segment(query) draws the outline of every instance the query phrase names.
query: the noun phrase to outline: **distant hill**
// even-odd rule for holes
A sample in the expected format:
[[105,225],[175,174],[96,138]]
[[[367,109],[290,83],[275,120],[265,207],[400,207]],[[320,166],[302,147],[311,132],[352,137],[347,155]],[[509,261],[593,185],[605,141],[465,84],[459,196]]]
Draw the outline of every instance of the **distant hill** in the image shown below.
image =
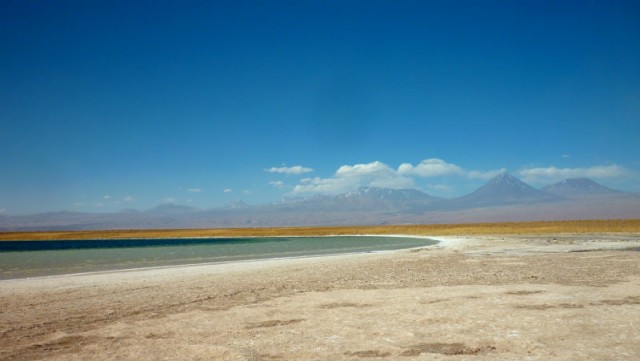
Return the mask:
[[503,172],[475,191],[452,201],[458,208],[470,208],[479,207],[537,203],[555,201],[561,198],[557,196],[534,188],[508,173]]
[[243,201],[238,199],[239,200],[234,200],[226,204],[223,208],[229,210],[241,210],[246,209],[251,207],[251,206]]
[[335,195],[317,195],[306,198],[291,198],[268,204],[250,205],[240,200],[233,201],[222,207],[204,210],[183,205],[165,204],[143,211],[129,209],[112,213],[53,212],[27,215],[0,215],[0,231],[119,229],[255,227],[358,225],[387,224],[488,222],[587,219],[640,218],[640,194],[623,192],[611,189],[585,178],[565,180],[538,190],[507,173],[502,173],[471,193],[461,197],[448,199],[435,197],[416,189],[394,189],[370,187],[363,187],[351,192]]
[[360,187],[357,191],[344,194],[343,197],[349,199],[354,199],[358,198],[361,199],[382,200],[398,202],[411,201],[432,201],[439,198],[434,197],[416,189],[395,189],[371,187]]
[[623,192],[606,187],[588,178],[574,178],[570,179],[566,179],[557,183],[542,188],[543,191],[562,197],[573,198],[608,195],[620,195],[625,193]]
[[146,213],[158,215],[180,215],[200,212],[201,210],[197,208],[182,205],[172,204],[164,204],[153,208],[146,211]]
[[423,209],[440,201],[440,198],[435,197],[416,189],[395,189],[371,187],[361,187],[356,191],[337,196],[336,199],[345,204],[359,204],[358,209],[367,210],[372,210],[381,209],[392,212],[401,212],[403,211],[412,212]]
[[416,189],[395,189],[371,187],[362,187],[355,191],[336,195],[318,195],[304,199],[293,199],[289,201],[284,201],[272,207],[276,210],[301,211],[321,211],[344,212],[356,211],[375,212],[391,212],[410,211],[422,208],[440,200],[440,198],[436,198]]

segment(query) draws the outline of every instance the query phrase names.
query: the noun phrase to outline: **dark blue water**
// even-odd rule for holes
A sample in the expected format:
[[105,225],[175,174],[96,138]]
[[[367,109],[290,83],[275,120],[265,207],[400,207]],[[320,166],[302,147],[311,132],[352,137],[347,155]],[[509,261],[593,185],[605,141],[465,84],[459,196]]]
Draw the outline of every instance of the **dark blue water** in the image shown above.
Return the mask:
[[220,244],[232,244],[270,242],[288,241],[288,238],[281,237],[263,238],[252,237],[250,238],[184,238],[162,239],[121,239],[108,240],[104,239],[94,240],[62,240],[40,241],[4,241],[0,242],[0,252],[62,250],[85,249],[118,248],[129,248],[190,245]]
[[0,241],[0,279],[6,279],[137,268],[204,263],[221,263],[240,260],[293,257],[392,250],[420,247],[435,244],[437,241],[421,238],[387,237],[380,236],[337,236],[333,237],[287,237],[156,239],[57,241]]

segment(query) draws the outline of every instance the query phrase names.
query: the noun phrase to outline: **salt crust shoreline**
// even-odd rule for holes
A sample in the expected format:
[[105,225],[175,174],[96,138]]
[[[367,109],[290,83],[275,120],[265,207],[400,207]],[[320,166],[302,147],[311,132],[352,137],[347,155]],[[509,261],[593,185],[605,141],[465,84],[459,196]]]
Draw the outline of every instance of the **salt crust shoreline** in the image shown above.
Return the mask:
[[88,359],[114,360],[205,359],[244,360],[328,359],[337,360],[450,360],[493,360],[497,359],[570,360],[640,359],[640,252],[622,250],[640,247],[640,234],[570,234],[552,235],[425,237],[439,241],[437,245],[393,251],[171,267],[0,281],[0,335],[0,360]]
[[[35,282],[41,287],[40,281],[49,281],[79,278],[100,278],[100,276],[108,276],[112,281],[114,277],[127,278],[128,274],[134,273],[144,277],[160,277],[169,274],[174,275],[179,269],[181,274],[189,273],[194,275],[200,273],[219,273],[241,269],[258,268],[296,263],[296,261],[320,258],[321,259],[340,259],[371,254],[386,254],[418,249],[427,249],[432,247],[447,248],[458,244],[464,239],[453,237],[445,237],[393,234],[389,235],[369,234],[361,234],[357,235],[335,235],[313,236],[278,236],[272,238],[292,238],[311,237],[315,238],[336,237],[379,237],[402,238],[414,238],[438,241],[438,243],[433,245],[393,250],[387,250],[330,254],[287,257],[278,258],[256,259],[230,261],[197,263],[121,269],[76,273],[34,277],[0,280],[0,287],[14,284]],[[261,236],[241,237],[178,237],[191,239],[224,238],[261,238]],[[128,239],[141,239],[145,238],[124,238]]]
[[[497,237],[485,236],[438,236],[393,234],[387,235],[369,234],[347,235],[351,237],[380,237],[419,238],[437,241],[434,245],[393,250],[388,250],[361,252],[276,258],[242,260],[223,262],[200,263],[134,268],[89,272],[0,280],[0,289],[42,289],[64,287],[81,287],[105,283],[124,282],[136,280],[141,278],[159,280],[169,277],[194,276],[212,274],[223,274],[228,272],[251,271],[283,266],[304,265],[309,262],[336,261],[347,261],[352,258],[360,258],[374,255],[395,254],[407,252],[432,249],[453,251],[464,250],[492,238]],[[616,242],[609,242],[605,240],[597,240],[591,245],[582,243],[580,247],[567,245],[553,247],[552,252],[563,252],[599,249],[616,249],[630,246]],[[467,250],[468,253],[509,253],[509,249],[481,246],[479,251]],[[517,253],[522,254],[528,253],[527,249],[520,247]],[[320,237],[337,237],[345,235],[325,235]],[[537,248],[528,250],[535,253],[542,251]],[[285,236],[278,237],[310,237],[308,236]],[[631,245],[640,246],[640,242]],[[204,238],[217,238],[215,237],[200,237]]]

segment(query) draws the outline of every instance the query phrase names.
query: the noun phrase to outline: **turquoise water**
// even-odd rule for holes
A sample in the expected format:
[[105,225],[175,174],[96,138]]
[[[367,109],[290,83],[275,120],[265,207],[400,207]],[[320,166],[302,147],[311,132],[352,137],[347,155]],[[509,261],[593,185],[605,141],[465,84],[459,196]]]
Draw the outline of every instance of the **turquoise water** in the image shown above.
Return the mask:
[[257,238],[159,239],[115,241],[96,240],[76,241],[62,241],[0,242],[0,279],[9,279],[111,270],[204,263],[219,263],[242,260],[295,257],[334,254],[368,252],[419,247],[435,244],[437,241],[421,238],[414,238],[374,236],[338,236],[334,237],[279,237]]

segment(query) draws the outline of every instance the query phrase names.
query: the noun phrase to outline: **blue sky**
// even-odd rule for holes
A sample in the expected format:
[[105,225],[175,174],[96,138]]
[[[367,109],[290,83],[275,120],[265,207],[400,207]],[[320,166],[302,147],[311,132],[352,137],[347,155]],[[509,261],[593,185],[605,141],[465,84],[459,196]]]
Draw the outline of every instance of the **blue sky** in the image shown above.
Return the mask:
[[569,177],[587,176],[607,186],[640,192],[640,3],[636,1],[276,1],[0,1],[0,213],[15,214],[60,210],[101,212],[129,208],[145,209],[169,202],[211,209],[237,198],[253,204],[273,201],[286,197],[349,191],[361,186],[415,187],[434,195],[455,196],[469,192],[503,169],[538,187]]

